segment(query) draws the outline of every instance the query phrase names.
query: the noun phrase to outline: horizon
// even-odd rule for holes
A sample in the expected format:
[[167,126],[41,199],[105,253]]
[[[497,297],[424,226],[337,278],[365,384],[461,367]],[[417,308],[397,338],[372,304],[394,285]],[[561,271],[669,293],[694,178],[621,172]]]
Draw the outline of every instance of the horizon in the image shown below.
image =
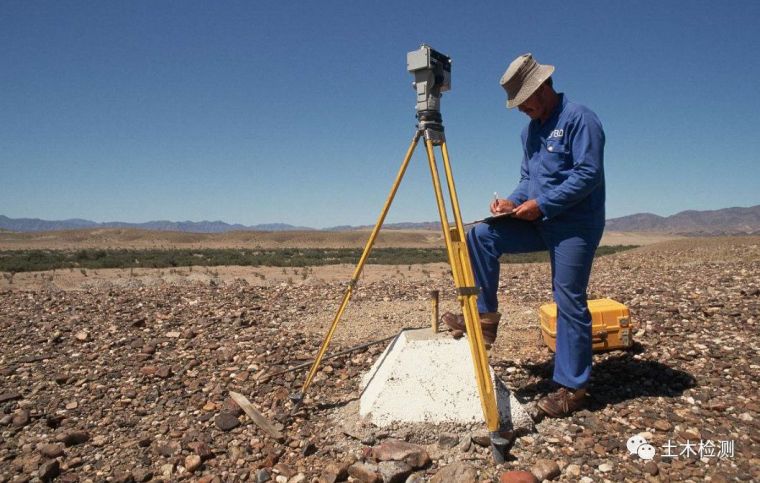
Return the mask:
[[[208,219],[195,220],[187,219],[150,219],[132,222],[128,222],[121,220],[109,220],[101,221],[77,217],[72,217],[57,219],[48,219],[36,217],[11,217],[0,212],[0,217],[5,217],[11,220],[27,219],[28,220],[36,220],[46,222],[68,222],[77,221],[92,222],[100,224],[118,223],[133,224],[160,223],[160,222],[175,223],[179,224],[184,223],[191,223],[195,224],[206,223],[221,223],[233,226],[240,225],[247,228],[269,225],[281,225],[296,228],[303,228],[313,230],[328,230],[336,228],[348,227],[353,228],[369,226],[370,227],[374,226],[374,223],[366,224],[342,224],[326,226],[294,225],[277,221],[246,224],[234,221],[228,221],[221,219],[212,220]],[[662,218],[666,218],[687,212],[693,212],[702,213],[733,209],[748,209],[760,207],[760,204],[748,206],[732,206],[707,210],[686,209],[669,215],[661,215],[649,212],[638,212],[611,218],[606,218],[607,221],[639,215],[654,215]],[[403,221],[385,222],[383,226],[398,224],[419,224],[440,223],[441,220]],[[466,223],[470,220],[462,220]]]
[[[0,60],[7,67],[0,78],[0,178],[0,203],[7,217],[52,220],[78,218],[100,223],[192,219],[249,225],[278,223],[319,228],[375,224],[414,129],[414,96],[405,56],[424,42],[453,58],[452,90],[443,95],[442,109],[463,218],[467,221],[485,216],[494,190],[505,198],[517,184],[521,159],[520,133],[528,117],[504,107],[505,95],[497,81],[510,61],[522,52],[532,52],[539,62],[555,65],[555,87],[599,114],[607,136],[605,159],[608,220],[645,212],[665,217],[688,210],[700,211],[700,199],[724,207],[745,207],[760,204],[756,188],[760,173],[760,156],[744,147],[744,134],[733,125],[748,125],[760,108],[760,97],[745,95],[744,81],[760,75],[760,65],[744,59],[755,43],[754,20],[760,17],[760,4],[694,2],[677,6],[655,2],[619,5],[594,0],[583,8],[554,1],[540,6],[553,12],[540,28],[522,19],[537,18],[538,6],[489,3],[475,6],[444,2],[428,12],[422,25],[402,1],[367,6],[326,1],[315,5],[229,3],[222,7],[196,1],[155,3],[138,1],[127,3],[4,2],[0,9]],[[418,148],[385,223],[425,223],[438,218],[424,155]],[[732,70],[712,67],[740,65],[741,76]]]

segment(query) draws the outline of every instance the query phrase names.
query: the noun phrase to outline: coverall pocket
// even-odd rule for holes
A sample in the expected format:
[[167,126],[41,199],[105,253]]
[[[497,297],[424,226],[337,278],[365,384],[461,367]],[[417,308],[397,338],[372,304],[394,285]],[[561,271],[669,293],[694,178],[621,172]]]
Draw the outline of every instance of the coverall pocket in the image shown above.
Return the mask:
[[570,152],[569,148],[566,144],[554,143],[547,143],[546,149],[542,157],[541,168],[541,176],[548,178],[553,178],[564,171],[569,168],[570,160]]

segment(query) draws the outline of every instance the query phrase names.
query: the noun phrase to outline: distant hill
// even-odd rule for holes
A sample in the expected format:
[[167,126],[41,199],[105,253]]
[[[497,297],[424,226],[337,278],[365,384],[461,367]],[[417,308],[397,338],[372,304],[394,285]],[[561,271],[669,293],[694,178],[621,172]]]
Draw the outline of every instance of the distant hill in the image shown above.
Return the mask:
[[[760,234],[760,205],[745,208],[737,207],[704,211],[688,210],[666,217],[648,213],[640,213],[607,220],[606,228],[607,232],[644,232],[686,235],[715,235]],[[278,223],[251,225],[231,224],[221,221],[180,222],[168,221],[153,221],[142,223],[108,222],[101,223],[80,219],[72,219],[56,221],[24,218],[14,219],[0,215],[0,230],[16,232],[30,232],[109,228],[114,228],[195,233],[223,233],[235,231],[314,231],[314,228]],[[383,228],[390,230],[439,230],[439,222],[406,222],[385,224]],[[320,231],[359,231],[372,229],[374,225],[362,225],[358,226],[342,225],[326,228]]]
[[99,223],[87,220],[73,219],[55,221],[25,218],[13,219],[0,214],[0,229],[16,232],[56,231],[89,228],[127,228],[157,231],[166,231],[200,233],[223,233],[233,231],[296,231],[313,230],[313,228],[295,226],[281,223],[263,224],[248,226],[237,224],[230,224],[220,221],[203,221],[197,222],[187,221],[177,222],[164,220],[141,223],[111,222]]
[[697,235],[760,234],[760,204],[750,207],[736,207],[714,210],[707,210],[703,211],[689,210],[665,217],[649,213],[642,213],[606,220],[606,230],[624,232],[652,232]]

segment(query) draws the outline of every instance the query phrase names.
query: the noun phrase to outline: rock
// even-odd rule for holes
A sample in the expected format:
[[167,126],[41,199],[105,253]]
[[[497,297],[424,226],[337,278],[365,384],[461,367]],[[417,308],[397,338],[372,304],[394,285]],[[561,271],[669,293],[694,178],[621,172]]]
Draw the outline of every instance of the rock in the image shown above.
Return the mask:
[[164,365],[158,367],[155,373],[155,376],[161,378],[161,379],[165,379],[171,376],[172,375],[172,371],[171,367]]
[[11,391],[6,392],[0,393],[0,404],[10,401],[21,399],[21,394],[17,392]]
[[298,473],[286,481],[288,482],[286,483],[302,483],[306,481],[306,475],[303,473]]
[[14,427],[20,428],[25,426],[29,423],[30,419],[30,415],[28,411],[24,409],[20,409],[14,413],[12,418],[11,423]]
[[51,459],[41,465],[38,470],[38,476],[41,480],[46,482],[51,481],[60,475],[60,462],[56,459]]
[[471,436],[471,441],[479,446],[489,448],[491,445],[491,441],[489,433],[481,431],[482,432],[473,433]]
[[[209,459],[213,458],[214,454],[206,443],[202,442],[194,442],[189,444],[189,446],[195,453],[197,455],[201,458],[201,461],[205,461]],[[273,464],[269,466],[274,466],[274,462]]]
[[191,454],[186,457],[184,463],[185,468],[191,473],[195,472],[201,465],[201,457],[196,454]]
[[266,469],[260,469],[256,471],[255,481],[258,483],[263,483],[271,480],[271,476],[270,472]]
[[351,465],[348,469],[349,476],[365,483],[382,483],[382,478],[379,473],[379,469],[377,465],[357,462]]
[[557,463],[553,461],[545,459],[538,459],[531,469],[531,471],[539,481],[547,480],[551,480],[559,476],[561,473],[560,469]]
[[58,373],[53,376],[53,380],[58,384],[60,385],[64,384],[69,380],[70,376],[68,373]]
[[539,483],[539,480],[531,472],[525,471],[509,471],[504,473],[500,476],[499,483]]
[[581,468],[579,465],[575,464],[569,464],[564,470],[564,474],[568,476],[570,478],[576,478],[580,476],[581,474]]
[[465,483],[477,483],[478,481],[477,471],[471,466],[463,462],[457,462],[440,468],[430,480],[430,483],[446,483],[450,482]]
[[181,334],[180,332],[176,331],[170,331],[165,334],[167,338],[179,338]]
[[653,461],[649,460],[651,461],[648,461],[644,464],[643,469],[646,473],[650,475],[655,476],[659,473],[659,468],[657,464]]
[[438,446],[443,449],[448,449],[456,447],[459,443],[459,439],[458,435],[451,433],[441,433],[438,438]]
[[82,444],[86,442],[90,439],[90,435],[87,431],[77,430],[70,430],[62,433],[56,436],[56,441],[64,443],[66,447]]
[[403,483],[410,474],[412,473],[413,469],[410,465],[402,461],[382,461],[377,465],[380,473],[383,483]]
[[140,369],[140,373],[145,376],[153,376],[157,373],[158,369],[158,367],[150,365],[146,366],[144,366]]
[[226,432],[231,430],[235,428],[240,425],[240,421],[237,417],[230,413],[225,411],[222,411],[216,416],[215,421],[215,425],[221,430]]
[[385,441],[378,446],[372,449],[372,456],[379,461],[403,461],[408,464],[413,468],[421,468],[427,466],[430,462],[430,457],[423,447],[418,445],[398,440],[391,439]]
[[346,463],[341,463],[333,462],[328,464],[322,472],[319,478],[319,483],[333,483],[346,480],[348,476],[348,469],[350,465]]
[[312,442],[308,442],[302,447],[301,452],[302,457],[307,457],[317,452],[317,448]]
[[64,455],[63,445],[59,444],[46,444],[39,447],[38,450],[43,457],[50,458],[56,458]]
[[168,463],[166,464],[165,464],[160,467],[161,475],[166,478],[170,478],[173,474],[175,468],[173,463]]
[[120,471],[115,473],[113,478],[112,483],[135,483],[135,478],[130,472],[126,471]]
[[658,430],[659,431],[670,431],[673,427],[671,423],[666,420],[660,419],[656,420],[653,424],[654,428]]
[[612,465],[608,463],[603,463],[598,466],[598,470],[601,472],[606,473],[612,471],[613,469]]
[[90,336],[88,332],[86,331],[77,331],[74,337],[81,342],[85,342],[89,340]]

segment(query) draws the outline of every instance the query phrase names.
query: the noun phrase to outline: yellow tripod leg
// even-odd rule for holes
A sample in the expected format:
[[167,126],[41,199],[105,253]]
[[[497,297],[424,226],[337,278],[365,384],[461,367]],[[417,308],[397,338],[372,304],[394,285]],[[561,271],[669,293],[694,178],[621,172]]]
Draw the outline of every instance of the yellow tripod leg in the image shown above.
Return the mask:
[[505,452],[508,441],[501,437],[498,432],[500,428],[499,414],[493,382],[490,375],[489,365],[476,303],[478,294],[464,235],[462,219],[447,148],[444,140],[441,144],[445,173],[455,224],[450,230],[431,139],[426,139],[426,147],[434,189],[451,268],[465,322],[483,412],[487,427],[491,433],[492,447],[495,460],[500,463],[505,461]]
[[300,394],[291,397],[295,404],[300,404],[317,371],[323,357],[330,343],[339,322],[345,310],[365,264],[385,219],[420,137],[422,132],[417,131],[409,147],[378,219],[365,246],[362,254],[342,299],[340,306],[322,343],[318,353],[302,386]]

